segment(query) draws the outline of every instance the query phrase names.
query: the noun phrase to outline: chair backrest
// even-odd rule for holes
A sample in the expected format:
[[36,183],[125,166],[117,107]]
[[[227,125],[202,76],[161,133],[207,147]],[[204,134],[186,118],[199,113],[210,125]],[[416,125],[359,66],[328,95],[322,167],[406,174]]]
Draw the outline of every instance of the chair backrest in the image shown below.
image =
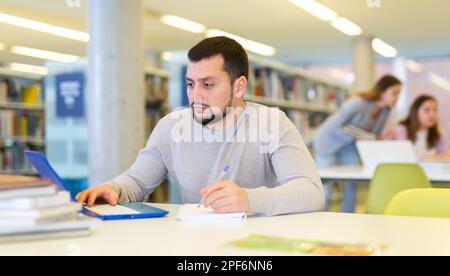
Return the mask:
[[413,189],[401,192],[393,198],[386,209],[385,214],[395,216],[409,216],[422,217],[445,218],[450,218],[450,189]]
[[430,182],[421,167],[416,164],[382,164],[377,167],[375,174],[370,184],[367,205],[367,214],[383,214],[388,204],[397,193],[410,189],[431,188]]

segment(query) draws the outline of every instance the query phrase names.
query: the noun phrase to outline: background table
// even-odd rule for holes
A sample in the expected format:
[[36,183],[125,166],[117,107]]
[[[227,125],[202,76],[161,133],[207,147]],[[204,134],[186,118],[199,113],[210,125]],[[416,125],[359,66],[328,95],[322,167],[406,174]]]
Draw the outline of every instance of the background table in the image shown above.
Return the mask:
[[[319,172],[320,177],[325,181],[329,180],[332,181],[342,181],[346,180],[363,181],[370,181],[374,175],[374,171],[368,170],[363,167],[331,167],[326,169],[320,169]],[[444,174],[428,173],[427,175],[430,181],[435,184],[446,184],[450,185],[450,174]]]

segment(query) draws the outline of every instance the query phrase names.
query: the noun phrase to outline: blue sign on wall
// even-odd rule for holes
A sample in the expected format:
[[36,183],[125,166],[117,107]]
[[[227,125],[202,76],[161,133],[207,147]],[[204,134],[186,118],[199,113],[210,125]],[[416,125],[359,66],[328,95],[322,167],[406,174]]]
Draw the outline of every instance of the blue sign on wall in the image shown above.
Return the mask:
[[57,101],[56,117],[70,117],[81,118],[85,116],[84,97],[85,78],[83,73],[71,73],[69,74],[62,74],[56,76],[56,82]]

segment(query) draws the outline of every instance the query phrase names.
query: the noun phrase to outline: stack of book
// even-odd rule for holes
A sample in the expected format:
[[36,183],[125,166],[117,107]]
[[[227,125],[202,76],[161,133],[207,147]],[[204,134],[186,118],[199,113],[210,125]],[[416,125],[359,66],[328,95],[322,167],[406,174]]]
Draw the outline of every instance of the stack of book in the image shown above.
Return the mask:
[[99,221],[85,217],[79,214],[82,208],[80,204],[71,202],[70,193],[58,191],[56,187],[51,181],[32,177],[0,175],[0,243],[22,241],[85,236],[90,234],[93,227],[97,226]]

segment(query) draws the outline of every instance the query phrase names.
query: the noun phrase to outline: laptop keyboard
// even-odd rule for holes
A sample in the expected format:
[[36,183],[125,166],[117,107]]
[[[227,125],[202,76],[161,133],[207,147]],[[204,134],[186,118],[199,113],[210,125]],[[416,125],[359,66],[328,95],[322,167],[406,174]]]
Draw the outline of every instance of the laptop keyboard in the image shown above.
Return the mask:
[[118,205],[117,206],[105,205],[96,205],[92,207],[85,207],[85,209],[94,213],[101,216],[116,215],[131,215],[140,214],[139,212],[129,208]]

